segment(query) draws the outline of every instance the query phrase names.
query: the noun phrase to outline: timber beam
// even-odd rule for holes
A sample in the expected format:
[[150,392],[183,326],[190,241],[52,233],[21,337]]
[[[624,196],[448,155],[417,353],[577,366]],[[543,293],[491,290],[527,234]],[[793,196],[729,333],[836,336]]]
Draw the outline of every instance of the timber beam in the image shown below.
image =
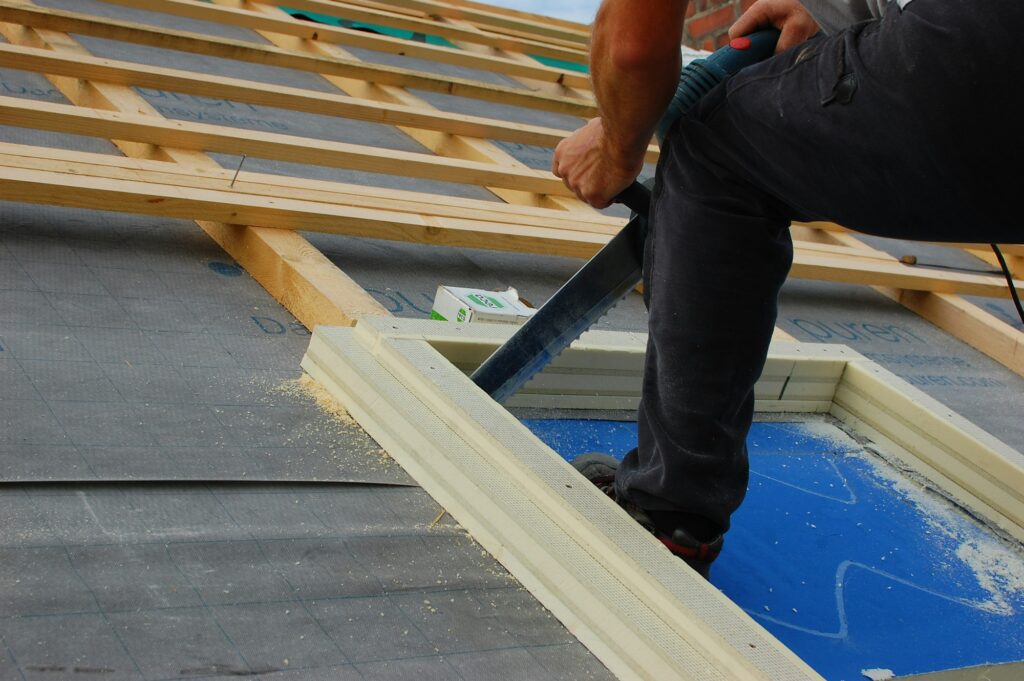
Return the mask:
[[[543,16],[511,8],[458,0],[446,2],[439,0],[387,0],[388,5],[413,11],[418,10],[429,16],[440,16],[452,19],[465,20],[493,31],[549,37],[575,43],[588,44],[590,39],[590,26],[554,17]],[[351,0],[356,4],[367,4],[373,0]]]
[[[390,211],[442,218],[501,223],[609,235],[615,235],[624,225],[624,219],[610,217],[594,212],[570,212],[554,209],[361,185],[234,170],[218,167],[195,167],[167,162],[0,142],[0,166],[30,170],[37,170],[113,180],[143,180],[157,184],[199,189],[229,189],[233,192],[272,198],[288,198],[334,205]],[[815,245],[819,249],[831,251],[840,248]]]
[[569,197],[574,195],[560,180],[547,172],[396,150],[383,151],[373,147],[222,126],[137,116],[75,106],[0,96],[0,120],[9,125],[57,132],[133,141],[192,150],[239,154],[281,161],[343,168],[360,171],[506,188]]
[[[563,47],[540,41],[473,31],[428,20],[412,18],[395,13],[319,0],[296,0],[287,4],[289,8],[314,12],[346,19],[428,34],[452,40],[463,40],[498,49],[510,50],[578,63],[585,63],[587,59],[585,46]],[[259,30],[263,30],[339,44],[351,44],[353,30],[317,23],[311,23],[287,17],[276,18],[236,9],[214,6],[194,0],[103,0],[108,3],[195,19]],[[387,46],[395,41],[385,36],[369,36],[382,38],[369,44]],[[432,48],[431,54],[452,48],[427,45]],[[274,0],[265,0],[265,4],[279,4]]]
[[[154,89],[316,114],[334,116],[389,125],[401,125],[479,138],[500,140],[545,147],[555,147],[570,131],[533,125],[512,123],[483,117],[427,110],[421,108],[368,100],[337,94],[284,86],[267,87],[266,83],[139,64],[95,57],[61,55],[50,50],[0,43],[0,67],[71,77],[114,84]],[[658,150],[652,145],[647,156],[649,161],[657,160]]]
[[[596,105],[576,98],[554,96],[528,90],[485,83],[462,78],[436,76],[408,69],[370,64],[356,60],[305,53],[249,42],[102,18],[79,13],[22,5],[13,0],[0,0],[0,21],[24,25],[37,29],[84,35],[154,47],[355,79],[387,85],[416,88],[427,91],[589,118],[597,114]],[[401,41],[405,45],[418,45],[409,41]],[[523,65],[512,60],[518,68]]]
[[556,18],[530,14],[509,8],[494,6],[482,6],[469,3],[444,2],[437,0],[387,0],[386,4],[372,0],[348,0],[347,4],[379,8],[384,7],[393,12],[401,12],[411,16],[430,17],[441,17],[469,22],[491,32],[527,36],[537,39],[551,39],[570,44],[588,45],[590,37],[589,26]]
[[[204,218],[227,222],[431,244],[589,258],[610,239],[609,234],[504,223],[418,215],[391,210],[362,208],[234,192],[232,188],[202,189],[163,184],[138,169],[135,180],[121,180],[48,170],[32,170],[16,166],[0,166],[0,199],[181,218]],[[854,260],[843,254],[797,251],[792,271],[795,277],[878,285],[913,290],[1005,297],[1009,294],[1002,277],[946,272],[924,273],[894,261]]]

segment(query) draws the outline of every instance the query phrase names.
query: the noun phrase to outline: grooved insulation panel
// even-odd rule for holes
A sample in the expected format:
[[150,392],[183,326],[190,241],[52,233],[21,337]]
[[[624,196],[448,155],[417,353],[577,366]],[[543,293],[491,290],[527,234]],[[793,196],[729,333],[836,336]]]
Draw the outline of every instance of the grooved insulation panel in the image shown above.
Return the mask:
[[[868,444],[858,443],[824,418],[802,417],[800,421],[756,422],[748,439],[752,468],[746,501],[734,517],[723,554],[712,568],[712,583],[830,681],[854,681],[862,678],[861,669],[888,669],[902,675],[1024,659],[1024,545],[1003,540],[959,508],[886,463]],[[526,419],[523,423],[568,460],[588,451],[605,451],[620,457],[636,444],[636,424],[611,421]]]

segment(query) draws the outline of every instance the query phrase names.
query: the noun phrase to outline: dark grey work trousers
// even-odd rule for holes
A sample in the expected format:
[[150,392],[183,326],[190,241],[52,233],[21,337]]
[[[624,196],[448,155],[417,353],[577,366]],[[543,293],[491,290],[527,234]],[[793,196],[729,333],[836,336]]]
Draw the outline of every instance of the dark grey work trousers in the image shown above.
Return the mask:
[[649,312],[649,330],[637,449],[627,455],[616,477],[616,493],[646,509],[698,515],[724,532],[745,494],[749,472],[745,441],[753,414],[753,387],[762,370],[777,314],[777,296],[793,260],[788,226],[792,220],[829,220],[866,233],[916,240],[1021,243],[1024,236],[1024,34],[1024,0],[914,0],[903,9],[890,3],[884,17],[827,37],[818,37],[741,72],[705,97],[695,110],[676,124],[664,142],[655,182],[644,276]]

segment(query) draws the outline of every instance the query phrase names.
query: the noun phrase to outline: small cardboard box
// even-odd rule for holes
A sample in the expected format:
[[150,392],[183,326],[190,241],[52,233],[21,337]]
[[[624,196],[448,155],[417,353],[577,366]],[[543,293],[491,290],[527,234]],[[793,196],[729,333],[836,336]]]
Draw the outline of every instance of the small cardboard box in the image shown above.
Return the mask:
[[445,321],[470,322],[483,322],[513,324],[521,324],[531,317],[535,311],[521,300],[516,289],[510,287],[507,291],[493,291],[440,285],[437,290],[430,318]]

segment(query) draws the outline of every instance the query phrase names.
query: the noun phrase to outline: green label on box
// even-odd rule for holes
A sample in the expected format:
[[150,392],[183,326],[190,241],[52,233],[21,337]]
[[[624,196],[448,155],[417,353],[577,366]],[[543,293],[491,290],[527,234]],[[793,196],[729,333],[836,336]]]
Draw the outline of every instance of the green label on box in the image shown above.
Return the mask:
[[446,318],[435,310],[432,310],[430,314],[431,319],[443,321],[447,321],[447,318]]
[[497,309],[502,309],[506,306],[497,298],[490,296],[475,293],[467,295],[467,299],[482,306]]

